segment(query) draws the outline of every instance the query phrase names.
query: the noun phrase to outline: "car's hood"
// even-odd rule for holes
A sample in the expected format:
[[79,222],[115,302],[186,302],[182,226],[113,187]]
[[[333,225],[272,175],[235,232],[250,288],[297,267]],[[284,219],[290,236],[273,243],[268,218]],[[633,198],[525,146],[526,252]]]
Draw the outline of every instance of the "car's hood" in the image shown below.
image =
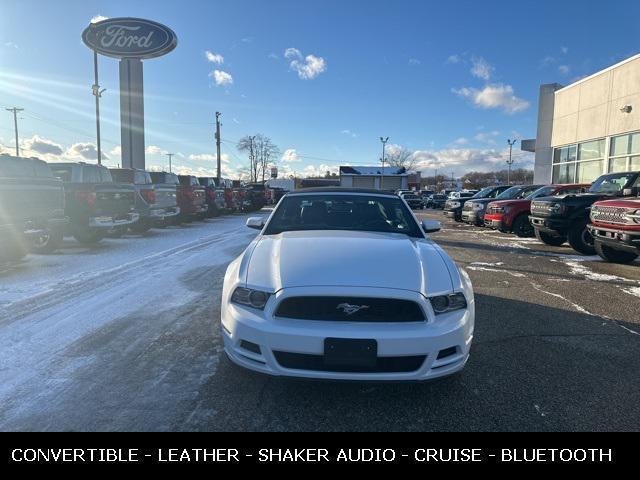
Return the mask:
[[247,286],[266,289],[274,292],[289,287],[326,286],[344,286],[390,288],[409,290],[429,294],[448,292],[452,289],[452,275],[457,276],[457,271],[452,262],[445,261],[446,256],[439,247],[429,240],[408,237],[407,235],[370,232],[328,231],[297,231],[259,237],[254,248],[246,251],[239,275],[245,275]]
[[495,207],[500,206],[504,207],[505,206],[509,206],[513,207],[518,206],[529,206],[531,202],[531,200],[523,199],[516,199],[512,200],[506,200],[494,201],[490,202],[491,206]]

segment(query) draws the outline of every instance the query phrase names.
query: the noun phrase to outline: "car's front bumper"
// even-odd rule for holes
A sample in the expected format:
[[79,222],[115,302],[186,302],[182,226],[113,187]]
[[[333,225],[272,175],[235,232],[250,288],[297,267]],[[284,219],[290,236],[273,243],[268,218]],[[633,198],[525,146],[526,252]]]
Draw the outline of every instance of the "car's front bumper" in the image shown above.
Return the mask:
[[462,221],[468,223],[478,225],[483,225],[484,210],[462,210],[461,217]]
[[561,218],[545,217],[540,217],[532,215],[528,217],[533,227],[543,232],[556,235],[565,235],[568,230],[569,222],[566,220]]
[[590,224],[586,226],[594,239],[614,249],[636,253],[640,253],[640,230],[629,230],[603,227],[598,225]]
[[89,227],[93,228],[106,229],[116,228],[117,227],[131,225],[135,223],[139,220],[140,216],[138,213],[130,213],[125,215],[117,217],[109,216],[103,216],[93,217],[89,219]]
[[[261,312],[246,308],[230,303],[222,303],[222,330],[225,352],[233,362],[245,368],[272,375],[321,379],[375,381],[408,381],[425,380],[452,374],[462,369],[467,361],[473,336],[475,306],[472,300],[467,309],[448,313],[426,322],[368,323],[298,320],[283,318],[274,318]],[[372,339],[377,341],[378,357],[426,357],[411,371],[370,371],[352,372],[336,371],[331,368],[324,369],[288,368],[278,361],[282,352],[323,362],[325,338]],[[438,359],[439,352],[453,348],[456,352]],[[296,295],[291,290],[305,290],[301,289],[288,289],[287,295]],[[251,349],[246,349],[247,343],[253,344]],[[254,345],[259,347],[259,354],[255,350]]]

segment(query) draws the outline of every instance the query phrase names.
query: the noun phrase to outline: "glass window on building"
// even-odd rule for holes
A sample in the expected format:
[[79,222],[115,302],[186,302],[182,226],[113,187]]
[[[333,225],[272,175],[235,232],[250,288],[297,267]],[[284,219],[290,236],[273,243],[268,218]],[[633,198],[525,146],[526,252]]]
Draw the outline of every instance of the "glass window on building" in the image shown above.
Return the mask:
[[631,171],[640,171],[640,156],[634,156],[630,158],[630,164],[628,170]]
[[614,156],[625,155],[629,153],[629,135],[624,135],[620,136],[611,138],[611,146],[609,155]]
[[597,140],[583,143],[578,145],[578,160],[591,160],[604,158],[605,143],[604,139]]
[[575,181],[575,173],[576,163],[561,163],[553,166],[553,183],[561,184],[574,183]]
[[586,161],[577,163],[576,176],[576,183],[590,183],[598,177],[603,174],[603,160],[597,160],[593,161]]
[[609,161],[609,165],[608,172],[611,173],[623,172],[628,171],[627,163],[628,157],[620,157],[616,158],[611,158]]

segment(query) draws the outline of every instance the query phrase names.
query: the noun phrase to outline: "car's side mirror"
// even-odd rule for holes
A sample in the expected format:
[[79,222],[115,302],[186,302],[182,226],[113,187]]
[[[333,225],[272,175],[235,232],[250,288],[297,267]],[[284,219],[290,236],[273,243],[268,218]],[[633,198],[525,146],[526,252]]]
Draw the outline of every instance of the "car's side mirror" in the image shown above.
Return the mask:
[[264,227],[264,218],[262,217],[251,217],[247,219],[246,224],[247,227],[255,229],[260,230]]
[[428,219],[424,219],[422,222],[422,228],[425,233],[432,233],[437,232],[441,230],[441,225],[439,221]]

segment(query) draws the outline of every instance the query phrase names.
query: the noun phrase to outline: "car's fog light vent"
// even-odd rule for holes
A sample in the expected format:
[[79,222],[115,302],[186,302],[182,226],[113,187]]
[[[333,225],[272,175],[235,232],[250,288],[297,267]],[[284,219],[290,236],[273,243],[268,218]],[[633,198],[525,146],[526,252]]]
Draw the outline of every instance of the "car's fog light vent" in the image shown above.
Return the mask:
[[259,355],[261,354],[261,351],[260,346],[254,343],[248,341],[242,340],[241,339],[240,346],[240,347],[246,350]]
[[453,346],[455,347],[450,347],[439,351],[437,358],[438,360],[446,358],[456,354],[457,352],[457,347]]

